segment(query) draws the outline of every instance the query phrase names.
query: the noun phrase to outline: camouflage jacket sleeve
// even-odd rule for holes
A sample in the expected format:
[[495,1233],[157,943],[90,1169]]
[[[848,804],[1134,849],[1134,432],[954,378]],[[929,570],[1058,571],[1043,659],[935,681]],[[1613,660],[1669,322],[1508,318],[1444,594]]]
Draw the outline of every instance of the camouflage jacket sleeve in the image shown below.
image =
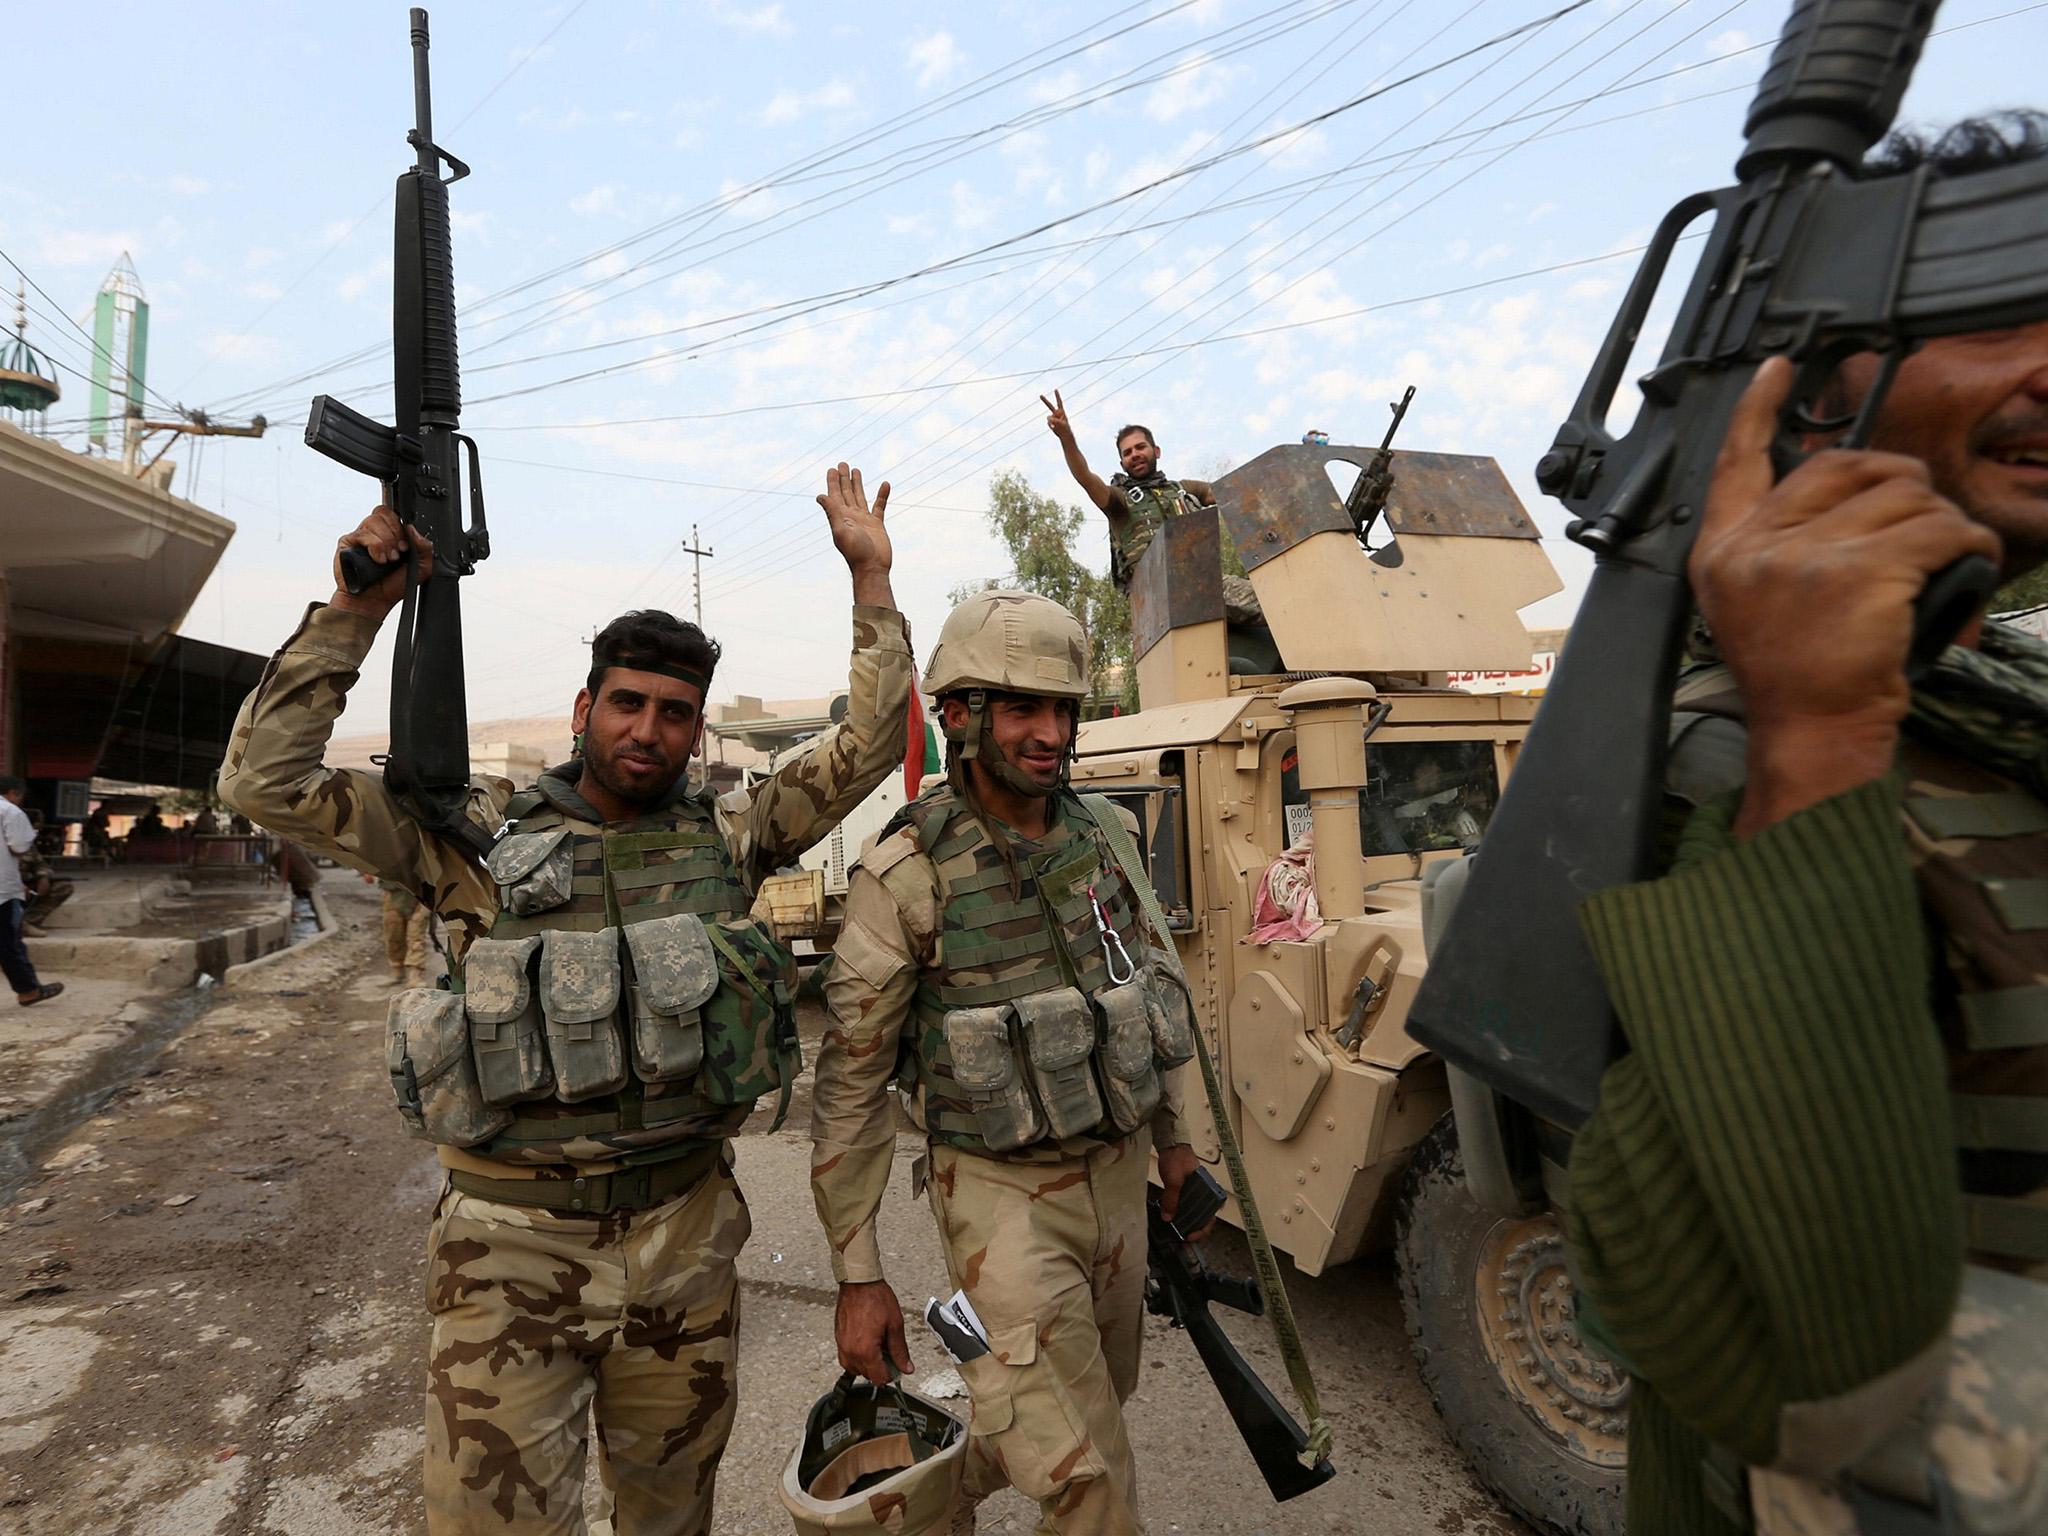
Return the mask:
[[894,1109],[888,1087],[921,969],[932,959],[937,921],[936,879],[928,861],[917,855],[911,833],[900,832],[870,848],[851,877],[843,925],[825,989],[829,1018],[816,1063],[813,1090],[812,1194],[830,1245],[835,1278],[842,1283],[883,1279],[876,1229],[877,1213],[888,1182],[895,1141]]
[[[496,887],[455,848],[423,830],[374,773],[327,768],[322,759],[336,719],[377,635],[378,625],[364,616],[316,603],[270,662],[240,710],[221,770],[218,789],[224,803],[271,831],[418,895],[446,919],[460,948],[484,933],[496,911]],[[471,815],[486,827],[497,827],[513,787],[503,779],[479,778],[472,783]]]
[[912,665],[907,622],[897,610],[856,604],[852,611],[854,640],[846,717],[759,784],[721,796],[717,804],[721,828],[748,889],[822,838],[904,760]]

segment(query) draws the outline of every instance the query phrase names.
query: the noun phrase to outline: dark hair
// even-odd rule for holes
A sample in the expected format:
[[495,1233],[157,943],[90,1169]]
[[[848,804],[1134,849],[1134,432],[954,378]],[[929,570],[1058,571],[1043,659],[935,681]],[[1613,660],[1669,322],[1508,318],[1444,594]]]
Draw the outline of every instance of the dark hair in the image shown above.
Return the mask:
[[677,667],[703,674],[706,692],[723,648],[696,625],[659,610],[634,610],[618,616],[603,628],[592,641],[591,667],[585,684],[594,696],[599,690],[603,674],[610,667],[646,670]]
[[25,792],[27,787],[25,779],[12,775],[0,775],[0,796],[17,792]]
[[1965,119],[1939,131],[1897,127],[1867,155],[1863,166],[1868,174],[1881,177],[1908,173],[1926,166],[1935,177],[1955,176],[2030,161],[2048,154],[2048,113],[2026,108],[2012,108]]
[[1114,440],[1119,449],[1124,439],[1134,433],[1142,433],[1146,438],[1148,445],[1158,447],[1157,442],[1150,428],[1140,424],[1128,424],[1120,429]]

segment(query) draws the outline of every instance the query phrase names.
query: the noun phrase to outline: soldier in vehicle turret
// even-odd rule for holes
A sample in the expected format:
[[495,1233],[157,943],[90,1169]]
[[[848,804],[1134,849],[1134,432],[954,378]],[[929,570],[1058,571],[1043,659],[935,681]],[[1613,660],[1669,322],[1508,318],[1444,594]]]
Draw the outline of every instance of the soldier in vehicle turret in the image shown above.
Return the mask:
[[1117,435],[1116,446],[1121,468],[1107,483],[1090,468],[1078,445],[1059,391],[1051,400],[1039,396],[1049,411],[1047,425],[1061,444],[1067,467],[1090,500],[1103,512],[1109,523],[1112,559],[1111,576],[1119,590],[1128,591],[1134,568],[1166,519],[1179,515],[1189,501],[1204,506],[1214,504],[1214,491],[1208,482],[1190,479],[1174,481],[1159,471],[1160,449],[1150,428],[1137,424],[1126,425]]
[[[788,1093],[796,1073],[792,957],[748,911],[759,880],[818,840],[900,763],[912,666],[906,623],[893,602],[883,484],[871,512],[858,472],[839,465],[819,499],[852,579],[852,654],[846,718],[754,786],[718,796],[690,780],[719,646],[695,625],[654,610],[623,614],[598,632],[571,719],[580,754],[519,793],[506,778],[472,779],[468,814],[496,838],[485,866],[422,825],[378,776],[323,766],[324,746],[384,618],[405,593],[403,569],[358,596],[341,589],[309,610],[242,708],[219,781],[222,800],[278,833],[412,893],[446,921],[455,987],[402,991],[392,1004],[389,1067],[407,1130],[436,1144],[446,1180],[429,1239],[426,1289],[432,1315],[426,1447],[426,1521],[433,1536],[525,1536],[581,1530],[590,1423],[595,1419],[603,1506],[619,1536],[692,1536],[709,1530],[718,1464],[734,1420],[739,1306],[736,1260],[752,1226],[724,1149],[759,1096]],[[393,561],[410,538],[387,507],[339,541]],[[420,581],[431,572],[432,549],[420,540]]]

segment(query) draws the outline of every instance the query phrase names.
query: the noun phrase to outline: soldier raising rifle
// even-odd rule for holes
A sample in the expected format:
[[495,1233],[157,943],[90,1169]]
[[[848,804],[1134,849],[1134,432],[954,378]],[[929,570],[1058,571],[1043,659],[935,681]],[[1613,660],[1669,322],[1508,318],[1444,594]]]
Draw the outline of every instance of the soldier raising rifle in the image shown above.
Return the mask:
[[[752,1224],[723,1149],[763,1093],[787,1093],[794,1074],[793,959],[748,912],[758,880],[815,843],[900,763],[912,674],[907,625],[894,605],[884,483],[871,510],[858,471],[838,465],[819,500],[852,578],[852,653],[846,718],[754,787],[716,796],[689,779],[720,646],[695,625],[655,610],[625,613],[600,630],[570,716],[580,751],[522,792],[499,777],[471,780],[467,816],[494,841],[485,869],[453,838],[427,829],[376,774],[326,768],[320,758],[360,667],[407,582],[403,566],[355,597],[340,587],[341,550],[393,562],[413,539],[382,506],[338,542],[334,596],[311,607],[242,708],[220,778],[222,800],[273,830],[415,895],[445,920],[457,990],[409,990],[392,1005],[391,1074],[409,1130],[435,1143],[446,1177],[428,1243],[429,1359],[426,1506],[433,1536],[525,1536],[580,1530],[588,1425],[594,1408],[604,1489],[617,1536],[684,1536],[709,1530],[716,1470],[734,1419],[739,1305],[735,1262]],[[430,579],[433,550],[419,537],[421,579]]]

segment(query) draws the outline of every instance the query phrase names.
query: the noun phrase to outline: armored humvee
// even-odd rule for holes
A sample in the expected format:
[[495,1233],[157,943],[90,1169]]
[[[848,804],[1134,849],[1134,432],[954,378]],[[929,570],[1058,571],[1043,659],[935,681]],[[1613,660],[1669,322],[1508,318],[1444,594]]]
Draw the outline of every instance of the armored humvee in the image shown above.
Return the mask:
[[[1431,865],[1461,859],[1478,842],[1533,715],[1535,699],[1449,687],[1451,672],[1528,670],[1532,645],[1516,611],[1561,587],[1534,526],[1493,459],[1402,450],[1391,455],[1392,481],[1365,473],[1379,451],[1318,444],[1276,447],[1215,482],[1217,506],[1166,522],[1135,570],[1131,597],[1140,710],[1082,726],[1075,784],[1114,797],[1138,815],[1152,880],[1171,921],[1269,1235],[1310,1276],[1391,1242],[1397,1249],[1408,1326],[1434,1398],[1451,1434],[1484,1480],[1533,1523],[1566,1532],[1620,1532],[1627,1380],[1581,1346],[1555,1211],[1504,1219],[1477,1205],[1465,1187],[1446,1071],[1404,1028],[1423,968],[1423,880]],[[1199,1152],[1214,1158],[1214,1127],[1198,1086],[1189,1094]],[[1222,571],[1225,539],[1242,559],[1255,604]]]

